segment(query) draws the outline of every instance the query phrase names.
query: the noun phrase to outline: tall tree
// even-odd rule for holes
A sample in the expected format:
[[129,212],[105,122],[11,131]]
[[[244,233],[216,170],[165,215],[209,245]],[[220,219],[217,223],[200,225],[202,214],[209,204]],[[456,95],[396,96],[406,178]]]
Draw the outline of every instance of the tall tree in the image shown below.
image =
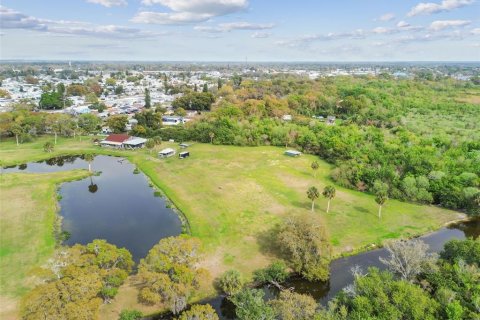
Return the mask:
[[323,196],[328,199],[326,212],[328,213],[330,208],[330,204],[331,200],[335,197],[336,193],[336,191],[335,187],[331,185],[327,185],[324,189],[322,193]]
[[307,197],[312,201],[311,210],[313,213],[314,209],[315,200],[319,198],[320,195],[318,190],[316,187],[312,186],[307,191]]
[[188,311],[184,311],[177,320],[218,320],[219,318],[215,310],[208,304],[204,305],[193,305]]
[[232,296],[236,294],[242,290],[244,283],[244,282],[240,273],[236,270],[229,270],[222,274],[218,281],[219,288],[228,296]]
[[375,195],[375,199],[376,203],[379,205],[378,216],[380,220],[382,216],[382,208],[388,199],[388,196],[386,192],[382,191],[378,191]]
[[432,261],[433,255],[428,252],[429,246],[421,240],[415,239],[409,241],[401,240],[386,242],[385,247],[389,254],[389,258],[379,258],[381,262],[385,264],[393,273],[400,275],[402,279],[412,282],[418,274],[422,271],[424,266],[429,262]]
[[375,195],[375,200],[379,207],[378,216],[380,220],[381,217],[383,204],[384,205],[388,199],[388,193],[389,185],[379,180],[375,180],[373,188],[373,191]]
[[295,293],[288,290],[284,290],[280,292],[279,297],[271,301],[270,304],[273,308],[278,318],[276,319],[289,320],[307,320],[316,319],[315,315],[317,307],[317,303],[314,298],[308,295]]
[[85,113],[87,114],[81,114],[78,118],[78,126],[82,129],[88,134],[96,133],[101,123],[101,119],[95,115],[93,114]]
[[313,222],[310,216],[290,217],[286,222],[278,234],[277,241],[278,246],[283,250],[290,263],[293,270],[301,275],[308,280],[312,281],[317,280],[327,280],[329,275],[329,265],[331,254],[331,247],[326,235],[325,229],[320,224]]
[[145,144],[145,147],[150,151],[148,152],[152,153],[153,148],[157,145],[153,139],[148,139]]
[[239,320],[274,320],[275,316],[272,307],[265,303],[264,298],[264,292],[259,289],[252,289],[246,288],[232,297],[232,301],[236,307],[236,315]]
[[145,103],[144,107],[148,109],[151,108],[151,101],[150,92],[148,88],[146,88],[145,91]]
[[12,132],[16,139],[16,145],[19,146],[19,137],[24,131],[23,127],[19,124],[17,123],[13,123],[10,128],[11,133]]
[[184,236],[164,238],[150,250],[146,258],[141,260],[138,275],[145,285],[140,291],[139,297],[142,302],[149,304],[154,304],[161,303],[169,308],[172,313],[178,314],[186,308],[188,300],[198,287],[200,279],[207,276],[204,271],[198,269],[199,255],[199,241],[195,239]]
[[115,115],[110,117],[106,120],[106,122],[107,126],[115,133],[120,133],[125,132],[127,123],[128,123],[128,117],[125,115]]

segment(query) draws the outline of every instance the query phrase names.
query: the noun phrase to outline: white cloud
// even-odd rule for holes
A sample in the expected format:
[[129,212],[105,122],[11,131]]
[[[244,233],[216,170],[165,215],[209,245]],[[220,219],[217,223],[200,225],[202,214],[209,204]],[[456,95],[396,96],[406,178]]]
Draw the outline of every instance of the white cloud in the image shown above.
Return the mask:
[[411,26],[410,24],[404,21],[399,21],[396,26],[399,28],[406,28]]
[[258,24],[246,22],[232,22],[230,23],[223,23],[216,26],[195,26],[193,29],[202,32],[212,33],[216,33],[229,32],[235,30],[262,30],[271,29],[275,26],[273,23],[265,24]]
[[375,20],[380,21],[386,22],[391,21],[395,19],[395,15],[392,13],[387,13],[381,16],[377,19]]
[[0,27],[3,29],[22,29],[40,31],[55,34],[89,36],[105,38],[145,38],[160,35],[164,35],[164,33],[153,33],[134,28],[112,25],[98,25],[89,23],[74,21],[55,20],[41,19],[23,14],[17,11],[4,7],[0,7]]
[[186,12],[174,13],[167,13],[146,11],[142,11],[135,15],[130,21],[136,23],[150,24],[171,25],[179,25],[205,21],[211,18],[212,16],[205,14],[198,14]]
[[111,7],[118,6],[125,6],[127,5],[127,1],[125,0],[87,0],[88,3],[98,4],[109,8]]
[[472,21],[462,20],[439,20],[431,23],[429,29],[435,31],[440,31],[449,28],[466,26],[470,24],[471,22]]
[[439,3],[434,3],[430,2],[426,3],[420,3],[415,6],[411,10],[408,14],[409,17],[420,15],[426,15],[445,11],[449,11],[466,6],[473,4],[476,0],[444,0]]
[[248,6],[248,0],[143,0],[142,3],[149,6],[157,4],[165,7],[171,10],[172,12],[141,11],[130,20],[135,23],[160,24],[185,24],[206,21],[215,17],[227,15],[245,10]]
[[32,17],[26,15],[14,10],[1,6],[0,7],[0,25],[1,29],[21,29],[42,30],[46,30],[47,26],[42,20]]
[[383,27],[377,27],[372,30],[373,33],[378,34],[389,34],[395,32],[396,30]]
[[296,47],[304,47],[309,44],[316,41],[331,41],[343,39],[364,39],[368,33],[361,29],[358,29],[352,32],[336,33],[320,34],[316,34],[304,35],[294,39],[288,40],[281,40],[275,43],[281,46]]
[[480,35],[480,28],[475,28],[471,30],[470,33],[474,35]]
[[267,32],[256,32],[251,35],[251,38],[255,38],[259,39],[268,38],[271,36],[271,33]]

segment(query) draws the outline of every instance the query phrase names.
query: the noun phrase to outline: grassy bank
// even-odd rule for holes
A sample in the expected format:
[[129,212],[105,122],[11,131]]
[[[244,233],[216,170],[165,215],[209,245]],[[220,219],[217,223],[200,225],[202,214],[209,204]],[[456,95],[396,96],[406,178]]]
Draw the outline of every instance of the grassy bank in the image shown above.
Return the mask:
[[79,179],[89,175],[84,171],[65,172],[42,174],[29,174],[25,173],[5,174],[0,175],[0,202],[1,206],[0,229],[0,318],[5,317],[14,312],[18,298],[23,294],[33,285],[35,268],[44,264],[52,254],[55,246],[54,229],[57,208],[56,193],[56,188],[59,183]]
[[[282,148],[270,147],[250,147],[216,146],[205,144],[195,144],[190,147],[191,157],[183,160],[177,158],[159,159],[147,150],[131,151],[120,151],[95,147],[87,137],[82,141],[71,139],[60,139],[52,155],[43,152],[43,144],[52,138],[45,137],[17,147],[12,140],[0,143],[0,157],[4,164],[22,163],[34,160],[40,160],[59,155],[91,152],[124,156],[137,165],[166,195],[188,219],[192,235],[200,238],[204,246],[205,256],[203,264],[215,277],[227,269],[234,268],[249,276],[253,270],[264,266],[276,258],[276,252],[271,249],[270,231],[290,216],[302,214],[309,216],[312,221],[322,223],[327,229],[335,254],[339,255],[358,250],[372,244],[379,244],[388,239],[422,234],[440,227],[447,222],[459,218],[460,213],[432,206],[426,206],[389,200],[384,208],[382,220],[377,217],[377,205],[371,195],[336,186],[337,195],[332,202],[330,213],[325,212],[326,200],[322,198],[317,201],[316,210],[312,214],[305,190],[314,185],[321,190],[328,184],[332,184],[329,178],[332,166],[314,156],[304,155],[298,158],[284,157]],[[120,292],[113,304],[103,307],[102,314],[105,319],[112,317],[125,307],[139,307],[136,301],[137,288],[134,279],[130,279]],[[319,161],[320,167],[315,177],[310,166],[313,160]],[[13,208],[22,206],[22,196],[10,204]],[[21,231],[16,235],[30,241],[29,236]],[[178,147],[174,144],[165,143],[157,148]]]

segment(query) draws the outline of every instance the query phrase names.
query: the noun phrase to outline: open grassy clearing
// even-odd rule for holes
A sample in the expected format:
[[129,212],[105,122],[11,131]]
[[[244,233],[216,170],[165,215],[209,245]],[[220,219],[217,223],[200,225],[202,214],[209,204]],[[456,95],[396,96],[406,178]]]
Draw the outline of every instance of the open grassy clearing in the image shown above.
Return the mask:
[[33,285],[32,271],[46,262],[53,252],[55,246],[54,229],[57,208],[56,195],[56,187],[59,183],[86,177],[88,172],[77,170],[75,171],[46,174],[31,174],[23,173],[1,174],[0,179],[0,271],[0,318],[9,318],[14,315],[17,299]]
[[[147,150],[133,151],[120,151],[100,148],[92,145],[88,137],[82,140],[60,139],[52,155],[43,152],[43,142],[53,139],[46,137],[17,147],[11,139],[0,144],[0,157],[4,164],[22,163],[64,154],[80,154],[86,152],[126,156],[151,178],[188,218],[193,235],[201,239],[205,249],[204,267],[210,270],[214,277],[231,268],[236,268],[248,276],[254,270],[264,266],[276,258],[276,252],[271,249],[272,240],[268,233],[289,216],[300,214],[310,215],[312,222],[320,222],[326,226],[336,255],[365,247],[373,243],[378,244],[387,239],[424,233],[439,227],[447,222],[463,217],[460,213],[431,206],[424,206],[389,200],[383,211],[383,217],[380,221],[377,216],[377,205],[371,195],[336,186],[337,196],[332,202],[330,214],[325,212],[326,200],[322,198],[317,201],[315,213],[310,212],[310,202],[306,196],[306,190],[313,185],[322,190],[326,184],[331,184],[329,177],[332,166],[320,160],[320,167],[315,178],[309,164],[318,157],[303,154],[300,158],[284,157],[282,148],[270,147],[253,147],[215,146],[204,144],[195,144],[190,147],[191,157],[184,160],[175,157],[161,160]],[[142,308],[136,301],[137,290],[131,278],[121,289],[118,297],[113,304],[102,307],[102,318],[109,319],[125,306],[151,312],[151,308]],[[12,207],[22,206],[22,196],[11,202]],[[166,143],[156,149],[177,145]],[[17,236],[23,236],[28,244],[28,236],[20,232]],[[55,206],[55,201],[50,201],[50,206]],[[204,294],[212,294],[211,289]]]

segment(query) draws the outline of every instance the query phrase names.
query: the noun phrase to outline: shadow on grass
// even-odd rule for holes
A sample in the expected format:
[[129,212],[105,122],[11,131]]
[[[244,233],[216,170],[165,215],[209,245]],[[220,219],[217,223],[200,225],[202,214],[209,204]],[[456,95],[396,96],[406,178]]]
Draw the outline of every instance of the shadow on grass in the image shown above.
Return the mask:
[[360,212],[365,213],[370,213],[370,211],[365,208],[357,206],[356,206],[352,208]]
[[260,252],[264,255],[267,256],[279,259],[286,259],[286,258],[281,248],[278,244],[277,238],[280,231],[280,225],[278,224],[269,230],[261,233],[256,236],[257,244],[258,242]]
[[[291,202],[292,205],[298,208],[309,210],[311,210],[311,202],[307,201],[295,201]],[[315,208],[317,208],[317,202],[315,205]]]

